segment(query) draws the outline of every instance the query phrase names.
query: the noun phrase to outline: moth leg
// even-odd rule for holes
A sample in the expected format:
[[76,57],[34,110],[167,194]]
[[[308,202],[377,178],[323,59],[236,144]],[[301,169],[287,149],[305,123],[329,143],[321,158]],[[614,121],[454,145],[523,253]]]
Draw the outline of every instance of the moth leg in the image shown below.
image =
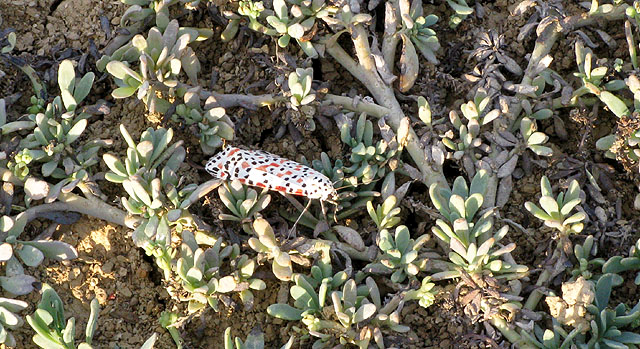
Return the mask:
[[321,208],[323,216],[325,222],[328,222],[327,215],[327,211],[324,205],[324,201],[320,200]]
[[311,202],[311,199],[309,199],[307,205],[306,205],[301,213],[288,233],[288,239],[293,239],[291,238],[295,237],[295,229],[298,223],[301,218],[307,211],[310,206]]

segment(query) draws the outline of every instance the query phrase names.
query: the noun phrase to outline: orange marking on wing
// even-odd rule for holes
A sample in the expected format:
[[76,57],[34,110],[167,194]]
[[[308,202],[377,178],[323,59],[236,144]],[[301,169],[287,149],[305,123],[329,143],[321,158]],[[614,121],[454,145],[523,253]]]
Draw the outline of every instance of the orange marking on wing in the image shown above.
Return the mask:
[[292,175],[292,172],[291,171],[287,171],[286,170],[285,175]]
[[238,178],[238,180],[240,183],[244,183],[247,181],[243,178]]
[[282,164],[283,164],[287,162],[287,160],[285,159],[283,159],[279,161],[281,165]]
[[274,189],[274,190],[284,192],[286,192],[286,188],[282,186],[276,186]]
[[220,163],[220,165],[219,163],[217,167],[220,169],[223,169],[223,165]]
[[258,182],[257,184],[256,182],[256,186],[263,188],[264,188],[267,186],[263,183]]
[[304,182],[303,181],[303,180],[304,179],[300,178],[295,182],[300,183]]
[[303,191],[302,189],[298,189],[296,190],[295,190],[294,194],[297,195],[302,195],[300,196],[304,195]]
[[302,167],[300,166],[296,166],[295,170],[297,171],[301,171],[302,169]]
[[231,150],[228,155],[229,156],[231,156],[241,150],[238,148],[234,148],[236,149]]
[[251,167],[250,166],[248,162],[242,162],[241,167],[244,169],[249,168],[247,167]]
[[266,171],[266,169],[270,166],[268,165],[263,165],[256,167],[256,169],[262,171]]
[[270,166],[276,167],[280,167],[280,165],[274,162],[275,163],[271,163]]

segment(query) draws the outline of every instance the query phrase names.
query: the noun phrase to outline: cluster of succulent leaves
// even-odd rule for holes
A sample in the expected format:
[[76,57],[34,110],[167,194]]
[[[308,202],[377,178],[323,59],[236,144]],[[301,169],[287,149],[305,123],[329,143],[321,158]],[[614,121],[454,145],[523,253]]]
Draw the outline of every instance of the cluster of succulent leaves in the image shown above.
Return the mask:
[[[53,288],[47,284],[42,284],[42,296],[37,308],[33,314],[27,316],[27,321],[36,333],[33,338],[33,342],[41,348],[56,348],[75,349],[75,318],[71,317],[65,323],[64,306],[63,302]],[[99,307],[98,299],[94,298],[91,303],[91,309],[89,318],[85,332],[85,341],[77,346],[78,349],[90,349],[94,333],[97,327]]]
[[447,264],[449,268],[433,275],[434,280],[460,277],[463,272],[472,275],[490,275],[500,279],[513,280],[525,276],[528,270],[526,266],[514,264],[510,259],[504,257],[516,248],[514,242],[502,247],[499,243],[506,235],[508,231],[508,225],[494,231],[493,213],[491,209],[480,211],[486,190],[488,176],[486,171],[481,170],[473,178],[469,187],[463,177],[455,178],[452,189],[434,184],[428,189],[433,204],[444,218],[437,220],[432,230],[435,236],[450,250]]
[[432,14],[425,16],[423,11],[422,0],[413,0],[409,6],[409,0],[400,0],[398,4],[397,10],[402,23],[402,29],[398,31],[396,35],[400,35],[405,46],[403,51],[414,52],[418,49],[425,59],[434,64],[438,64],[439,62],[434,53],[439,50],[440,46],[436,32],[429,27],[433,26],[438,20],[437,16]]
[[248,241],[249,246],[258,253],[264,255],[265,259],[272,260],[272,271],[275,277],[283,281],[287,281],[291,280],[293,273],[292,261],[291,257],[287,251],[283,251],[279,245],[271,225],[263,218],[258,218],[253,223],[253,231],[257,237],[251,237]]
[[396,228],[393,235],[386,229],[381,230],[378,236],[377,244],[381,252],[375,262],[365,267],[364,271],[379,274],[390,274],[390,280],[394,283],[403,283],[407,277],[414,279],[419,272],[425,270],[427,259],[419,254],[420,249],[429,237],[426,233],[417,240],[411,239],[409,230],[406,226],[402,225]]
[[[223,339],[224,343],[224,349],[261,349],[265,348],[264,335],[261,330],[257,327],[253,328],[247,337],[244,341],[238,337],[233,338],[231,334],[231,327],[229,327],[225,330]],[[291,349],[293,346],[295,338],[292,336],[287,343],[286,343],[279,349]]]
[[380,347],[384,347],[383,335],[381,331],[384,327],[397,332],[407,332],[410,328],[400,324],[400,312],[402,308],[401,296],[397,296],[382,304],[380,292],[375,282],[371,277],[367,278],[365,284],[358,285],[354,279],[349,279],[346,271],[341,271],[334,274],[329,255],[330,246],[326,245],[320,249],[322,256],[312,268],[309,275],[294,274],[293,279],[295,285],[290,288],[290,293],[294,301],[293,306],[286,304],[271,304],[266,311],[272,316],[289,321],[300,321],[307,327],[300,330],[305,334],[301,338],[315,337],[313,348],[322,348],[350,344],[356,345],[360,348],[367,348],[372,341]]
[[580,192],[580,188],[578,183],[575,179],[570,183],[567,191],[559,193],[557,197],[554,197],[551,185],[547,177],[543,176],[541,180],[541,196],[539,200],[540,207],[531,202],[525,202],[525,208],[537,218],[544,221],[544,225],[558,230],[564,236],[581,232],[584,227],[583,219],[587,218],[584,212],[571,213],[574,208],[581,203]]
[[31,169],[37,164],[41,164],[40,173],[43,177],[48,177],[58,181],[51,189],[47,197],[48,202],[54,201],[60,193],[67,193],[72,191],[78,186],[84,190],[91,185],[93,172],[90,168],[99,163],[98,153],[103,146],[111,145],[112,140],[90,140],[78,145],[80,139],[88,124],[88,119],[92,116],[79,107],[89,94],[94,80],[94,73],[90,72],[85,74],[82,78],[77,78],[73,64],[69,59],[60,63],[58,71],[58,85],[60,89],[60,96],[56,96],[52,102],[48,103],[44,111],[28,115],[28,120],[7,123],[4,114],[3,134],[33,128],[32,132],[21,139],[16,150],[6,165],[17,177],[24,180],[29,174],[36,175]]
[[500,116],[500,109],[495,109],[489,110],[492,100],[491,96],[487,95],[485,91],[479,90],[474,97],[474,100],[461,105],[460,109],[466,120],[466,125],[456,111],[451,111],[449,115],[451,123],[458,132],[457,141],[455,141],[451,138],[447,137],[443,138],[443,144],[454,152],[453,157],[460,160],[465,154],[469,156],[475,156],[473,150],[482,145],[482,140],[480,139],[481,127],[490,123]]
[[245,233],[249,233],[252,231],[251,226],[251,222],[255,215],[266,208],[270,204],[271,198],[267,189],[263,189],[259,194],[257,190],[242,183],[238,180],[234,180],[225,183],[218,187],[218,194],[220,199],[225,206],[232,214],[223,213],[218,216],[219,219],[225,221],[235,221],[240,222]]
[[110,170],[104,177],[109,181],[121,184],[129,197],[121,197],[121,203],[131,216],[139,217],[132,237],[136,246],[143,248],[148,255],[154,256],[158,265],[164,272],[165,278],[169,278],[172,267],[172,261],[176,251],[172,244],[172,229],[180,232],[187,228],[192,228],[197,226],[187,208],[220,183],[213,180],[200,185],[194,184],[183,185],[176,173],[184,160],[186,153],[181,141],[172,144],[173,130],[160,128],[155,130],[150,128],[143,132],[137,144],[121,124],[120,131],[128,146],[126,159],[122,160],[111,154],[104,154],[103,159]]
[[172,120],[179,122],[183,122],[192,130],[194,134],[198,135],[200,146],[204,154],[209,155],[213,154],[225,141],[232,141],[235,136],[234,126],[224,108],[213,106],[214,97],[210,97],[205,101],[204,109],[201,104],[201,100],[199,96],[199,88],[195,87],[187,91],[183,96],[184,104],[177,105],[175,112],[172,116]]
[[[319,55],[311,40],[314,34],[313,30],[317,25],[316,20],[326,18],[337,11],[335,7],[330,5],[324,0],[276,0],[272,2],[273,10],[265,9],[262,2],[240,1],[238,13],[249,20],[249,28],[258,32],[271,36],[277,37],[277,44],[281,47],[287,47],[293,37],[301,49],[311,58],[315,58]],[[223,40],[229,40],[235,36],[240,22],[240,16],[233,14],[229,14],[230,20],[222,36]]]
[[299,113],[305,120],[304,128],[309,131],[314,131],[316,128],[315,122],[313,118],[318,108],[313,104],[319,104],[316,100],[316,92],[312,89],[313,73],[313,68],[297,68],[295,71],[290,73],[288,77],[288,85],[290,97],[290,106],[293,112]]
[[373,123],[367,119],[366,113],[361,113],[356,122],[349,116],[338,122],[342,142],[351,148],[351,153],[349,157],[351,165],[344,168],[344,172],[355,177],[363,184],[368,184],[377,179],[383,178],[387,170],[387,164],[398,155],[402,149],[395,137],[389,140],[381,139],[374,143],[374,130]]
[[523,332],[523,338],[525,343],[536,348],[570,348],[574,347],[581,348],[633,348],[640,344],[640,335],[637,331],[640,326],[640,301],[631,308],[622,302],[615,307],[609,305],[613,287],[621,285],[624,280],[620,275],[612,273],[601,274],[597,281],[588,281],[594,289],[593,303],[585,305],[588,316],[588,324],[581,323],[568,332],[555,318],[552,329],[544,329],[536,325],[533,333]]
[[448,5],[451,7],[454,12],[451,16],[449,20],[449,26],[453,29],[457,28],[460,23],[466,18],[473,13],[473,8],[469,7],[469,6],[466,0],[447,0]]
[[168,97],[172,97],[186,92],[178,79],[183,70],[192,84],[198,86],[197,77],[201,67],[199,61],[192,48],[188,46],[191,42],[207,39],[207,34],[192,28],[180,28],[177,19],[169,22],[165,28],[155,27],[150,29],[147,38],[139,34],[133,37],[131,41],[117,50],[109,58],[104,58],[97,64],[100,70],[106,69],[108,73],[112,75],[119,87],[112,92],[113,98],[126,98],[135,94],[137,98],[143,101],[150,112],[166,113],[171,105],[167,100],[159,97],[157,93],[162,93]]
[[194,234],[185,229],[182,233],[182,244],[175,268],[184,288],[190,295],[188,308],[190,313],[197,311],[208,305],[218,312],[218,296],[225,293],[236,292],[248,311],[253,305],[254,296],[251,290],[262,290],[266,288],[264,281],[252,277],[256,267],[256,262],[240,252],[240,248],[238,244],[222,246],[222,239],[216,239],[212,246],[206,249],[199,247],[199,242]]

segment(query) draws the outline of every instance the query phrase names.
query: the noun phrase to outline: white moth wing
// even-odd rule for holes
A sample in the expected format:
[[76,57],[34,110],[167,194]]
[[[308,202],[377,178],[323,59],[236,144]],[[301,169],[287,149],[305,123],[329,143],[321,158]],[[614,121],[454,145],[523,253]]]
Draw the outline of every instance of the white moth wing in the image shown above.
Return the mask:
[[266,188],[273,189],[277,187],[285,187],[286,181],[279,177],[266,171],[254,168],[252,168],[248,171],[247,180],[249,183],[253,183],[253,185],[260,183],[264,184]]

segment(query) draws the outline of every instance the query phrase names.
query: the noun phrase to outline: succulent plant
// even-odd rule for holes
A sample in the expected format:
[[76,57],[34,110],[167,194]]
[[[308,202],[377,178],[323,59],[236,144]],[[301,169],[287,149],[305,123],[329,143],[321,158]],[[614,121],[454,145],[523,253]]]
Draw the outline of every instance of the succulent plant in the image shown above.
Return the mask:
[[371,218],[378,228],[378,230],[386,229],[390,229],[396,226],[400,221],[400,217],[396,217],[401,213],[400,204],[411,184],[411,182],[407,182],[396,189],[396,178],[394,172],[389,172],[384,179],[380,193],[384,201],[374,209],[371,201],[367,202],[367,210]]
[[390,195],[392,196],[387,197],[381,205],[379,205],[374,209],[372,202],[370,201],[367,202],[367,211],[379,230],[392,228],[398,224],[401,220],[401,218],[396,216],[401,212],[400,207],[397,207],[398,202],[396,196]]
[[58,83],[60,90],[60,95],[47,105],[44,113],[30,114],[29,121],[19,121],[10,123],[3,126],[3,131],[8,132],[15,130],[35,127],[32,133],[23,138],[19,144],[20,150],[9,162],[8,166],[18,178],[24,179],[30,172],[29,167],[34,162],[43,163],[41,170],[42,176],[61,180],[52,187],[47,198],[48,203],[52,201],[62,192],[67,193],[72,191],[78,186],[86,193],[91,183],[91,167],[98,163],[99,159],[97,154],[101,147],[112,144],[112,140],[90,140],[80,147],[77,143],[87,126],[90,114],[81,111],[78,107],[89,94],[94,80],[94,75],[91,71],[80,78],[76,78],[72,61],[66,60],[60,63],[58,71]]
[[[438,17],[434,15],[423,16],[422,0],[413,0],[410,5],[409,0],[392,1],[385,4],[385,20],[384,39],[382,45],[382,53],[386,66],[380,68],[382,77],[388,84],[398,79],[398,87],[401,92],[407,92],[413,87],[418,76],[419,64],[417,49],[431,64],[439,64],[435,54],[440,47],[435,31],[429,27],[433,25],[438,21]],[[400,71],[397,77],[392,74],[397,46],[402,41],[402,49],[400,53],[399,65]],[[368,19],[365,14],[358,14],[362,20]]]
[[582,86],[574,91],[570,100],[575,103],[578,98],[586,94],[594,94],[618,117],[628,116],[630,113],[628,108],[624,102],[618,97],[612,93],[626,87],[624,80],[612,80],[604,83],[603,79],[607,76],[608,68],[605,66],[593,67],[596,63],[595,58],[592,52],[589,48],[585,48],[581,41],[577,41],[575,45],[576,61],[579,71],[573,75],[581,79]]
[[593,304],[587,305],[586,309],[594,317],[590,322],[590,337],[582,339],[582,335],[579,335],[579,342],[583,341],[590,347],[606,346],[613,347],[627,347],[640,344],[640,335],[635,331],[625,331],[625,329],[632,329],[633,323],[640,318],[640,301],[631,310],[626,304],[621,303],[613,309],[609,308],[609,302],[613,286],[619,286],[624,280],[618,275],[609,273],[600,277],[595,285],[595,296]]
[[188,90],[183,97],[185,103],[177,106],[175,114],[172,115],[172,119],[177,122],[183,120],[199,138],[201,148],[204,154],[209,155],[213,154],[222,145],[224,141],[232,141],[235,137],[234,124],[226,113],[225,109],[220,107],[213,107],[215,100],[213,96],[208,98],[203,109],[201,106],[200,98],[198,94],[199,87]]
[[27,108],[27,112],[30,114],[36,114],[45,112],[46,105],[46,101],[42,98],[38,98],[37,96],[33,95],[30,99],[31,106]]
[[582,277],[587,280],[592,278],[593,274],[591,270],[595,267],[601,267],[606,261],[602,258],[596,258],[592,259],[591,256],[597,254],[597,245],[594,244],[594,239],[592,235],[587,236],[583,245],[577,244],[574,247],[574,255],[577,260],[578,264],[571,272],[573,279],[580,277]]
[[415,279],[417,274],[426,267],[427,259],[420,255],[419,251],[422,246],[430,237],[426,234],[420,236],[417,240],[411,239],[409,231],[406,226],[402,225],[397,227],[393,236],[386,228],[382,230],[377,240],[377,244],[381,252],[374,263],[370,264],[365,268],[365,272],[391,274],[390,280],[394,283],[402,283],[406,278]]
[[293,274],[291,259],[288,253],[281,250],[275,237],[274,231],[267,221],[263,218],[258,218],[253,223],[253,231],[257,236],[257,238],[253,237],[249,239],[248,243],[251,248],[260,254],[264,254],[267,259],[272,259],[272,269],[273,273],[279,280],[286,281],[290,281]]
[[431,277],[427,276],[422,280],[420,288],[407,291],[404,298],[404,301],[417,300],[419,305],[424,308],[427,308],[434,303],[435,299],[435,292],[434,288],[436,283],[431,282]]
[[504,38],[504,34],[498,34],[495,30],[490,30],[487,32],[481,32],[478,36],[478,41],[475,49],[470,53],[469,58],[475,58],[480,63],[491,64],[496,60],[506,68],[510,72],[517,75],[522,75],[522,70],[513,58],[509,57],[502,49],[506,46]]
[[545,134],[536,130],[536,123],[532,120],[525,116],[521,121],[520,126],[520,131],[524,141],[524,146],[532,151],[538,155],[543,156],[552,156],[552,148],[542,145],[548,141],[549,137]]
[[539,326],[535,324],[533,334],[525,331],[522,332],[523,342],[536,348],[551,349],[568,349],[575,346],[575,338],[580,332],[581,328],[575,328],[568,333],[556,319],[552,319],[552,329],[543,329]]
[[478,90],[473,100],[463,104],[460,108],[462,113],[466,120],[466,125],[456,111],[452,110],[449,115],[449,119],[459,134],[458,141],[453,141],[453,135],[448,133],[442,142],[446,147],[454,151],[453,155],[454,159],[461,159],[466,153],[469,157],[473,155],[472,150],[480,146],[483,143],[480,137],[481,127],[492,122],[502,114],[499,109],[489,110],[492,101],[492,97],[488,95],[482,90]]
[[[266,19],[267,23],[273,28],[279,37],[278,40],[278,45],[285,48],[288,44],[291,38],[298,40],[304,36],[305,31],[309,31],[313,25],[314,19],[303,21],[297,21],[288,17],[288,10],[286,2],[283,0],[275,0],[273,3],[274,15],[267,16]],[[314,55],[310,55],[310,57],[316,57],[317,53]]]
[[[71,317],[65,323],[64,306],[62,301],[53,288],[47,284],[43,284],[42,289],[42,296],[37,308],[33,315],[27,315],[27,322],[36,332],[33,338],[34,343],[42,348],[58,348],[75,349],[75,318]],[[91,311],[85,333],[85,341],[77,346],[78,349],[90,349],[94,333],[96,329],[99,310],[99,305],[98,300],[94,298],[91,303]]]
[[103,158],[110,170],[104,177],[111,182],[122,184],[129,197],[121,197],[122,204],[129,213],[141,219],[132,236],[136,246],[144,248],[147,254],[155,256],[157,264],[165,271],[165,278],[169,277],[171,270],[171,261],[175,251],[171,246],[171,228],[173,227],[179,232],[186,228],[194,228],[196,224],[187,208],[221,183],[214,180],[199,185],[191,184],[179,188],[181,184],[176,172],[184,160],[186,153],[181,141],[169,145],[173,137],[173,131],[160,128],[156,130],[150,128],[143,132],[137,145],[122,124],[120,130],[128,146],[126,159],[122,161],[113,155],[104,153]]
[[384,201],[374,209],[373,205],[371,201],[367,202],[367,211],[379,230],[386,229],[390,229],[397,225],[401,221],[401,217],[397,217],[401,211],[399,204],[408,189],[410,182],[406,183],[399,188],[396,188],[394,172],[389,172],[385,178],[382,184],[381,194]]
[[[629,171],[633,166],[637,167],[640,159],[640,126],[637,116],[633,115],[627,115],[623,113],[615,113],[619,118],[616,133],[608,135],[599,139],[596,143],[596,147],[600,150],[606,151],[605,156],[609,158],[619,160]],[[626,85],[634,96],[634,110],[640,110],[640,80],[632,73],[625,81]]]
[[[284,0],[275,0],[273,3],[273,11],[265,9],[262,2],[242,1],[239,4],[238,13],[243,16],[249,18],[249,28],[267,35],[278,37],[277,42],[280,47],[287,47],[291,39],[295,39],[302,49],[309,57],[314,58],[318,57],[318,52],[310,40],[315,35],[314,28],[317,28],[316,19],[323,19],[336,12],[335,7],[326,4],[324,0],[300,0],[288,1],[291,5],[290,9]],[[238,19],[231,16],[231,20],[225,29],[224,38],[229,41],[237,30],[236,28],[239,23]],[[259,22],[265,12],[264,20],[268,23],[268,27]]]
[[468,16],[473,13],[473,9],[467,4],[466,0],[447,0],[447,2],[454,12],[455,13],[450,16],[449,23],[450,28],[454,29]]
[[[264,335],[258,326],[253,328],[247,337],[245,341],[243,341],[238,337],[233,338],[231,334],[231,327],[227,327],[224,333],[223,342],[224,340],[224,349],[262,349],[265,347],[264,340]],[[289,349],[293,347],[295,337],[292,336],[287,343],[286,343],[279,349]]]
[[74,247],[62,241],[55,241],[38,238],[26,241],[20,239],[28,221],[28,214],[23,212],[19,214],[14,218],[7,216],[0,217],[0,231],[5,239],[0,246],[0,261],[6,262],[5,276],[0,276],[0,286],[11,294],[20,295],[28,294],[34,290],[33,283],[37,280],[32,276],[24,274],[24,270],[22,263],[30,267],[35,267],[41,264],[45,257],[59,261],[75,259],[78,255]]
[[356,177],[364,184],[368,184],[376,179],[384,176],[386,172],[385,165],[400,152],[397,144],[391,144],[383,139],[374,144],[373,135],[373,123],[367,119],[365,113],[361,113],[355,125],[350,118],[338,123],[341,133],[341,140],[351,148],[351,154],[349,159],[352,164],[351,166],[344,168],[344,172],[351,174]]
[[350,5],[344,5],[336,11],[329,16],[323,18],[323,20],[329,24],[337,29],[342,29],[333,35],[332,40],[336,40],[340,34],[345,33],[353,29],[356,25],[361,24],[368,23],[374,18],[370,15],[365,13],[354,13]]
[[24,148],[17,153],[14,157],[13,161],[7,164],[9,168],[10,168],[14,175],[20,179],[25,179],[29,173],[29,168],[28,166],[34,159],[29,149]]
[[190,313],[201,309],[209,304],[214,310],[218,311],[218,293],[237,292],[247,311],[252,308],[254,296],[251,290],[262,290],[266,288],[264,281],[252,277],[257,263],[245,255],[240,255],[240,249],[238,245],[228,245],[223,248],[221,239],[217,239],[212,247],[205,250],[199,247],[195,237],[191,232],[184,230],[182,234],[183,241],[180,250],[176,266],[177,273],[181,280],[184,288],[190,295],[188,308]]
[[313,103],[316,99],[316,91],[312,89],[313,72],[313,68],[297,68],[295,71],[290,73],[288,77],[288,83],[290,98],[290,105],[294,113],[299,113],[302,118],[304,118],[305,122],[304,129],[311,131],[315,131],[315,122],[313,121],[313,117],[316,113],[317,107],[313,105],[318,103]]
[[178,322],[178,314],[173,312],[163,311],[160,316],[159,321],[161,326],[167,330],[170,334],[176,345],[177,349],[182,349],[184,341],[183,341],[178,330],[174,325]]
[[[187,45],[199,39],[199,33],[196,29],[180,28],[177,20],[171,20],[163,32],[157,27],[151,28],[146,39],[141,35],[136,35],[131,42],[132,47],[124,46],[110,57],[98,62],[98,68],[105,68],[115,79],[116,83],[119,87],[112,92],[113,98],[126,98],[135,94],[138,99],[142,100],[151,112],[166,113],[171,104],[158,96],[157,92],[173,94],[173,89],[178,88],[180,71],[184,71],[193,85],[198,85],[197,77],[200,70],[200,64],[194,51]],[[127,63],[131,63],[139,61],[139,71],[132,70]]]
[[[120,0],[123,4],[130,5],[120,19],[120,26],[130,32],[137,30],[146,23],[153,23],[164,32],[170,22],[171,15],[170,10],[171,6],[179,4],[186,10],[195,10],[202,0],[169,0],[165,1],[143,0]],[[184,28],[191,30],[198,30],[211,36],[211,30],[206,30],[203,28]]]
[[0,98],[0,130],[2,135],[8,135],[14,132],[24,130],[28,130],[33,128],[37,125],[32,121],[28,121],[30,120],[8,122],[7,117],[6,102],[4,98]]
[[[315,342],[313,347],[323,347],[341,344],[353,344],[361,348],[367,348],[372,339],[380,348],[385,348],[381,328],[385,327],[397,332],[407,332],[409,328],[400,324],[400,314],[403,304],[399,297],[395,297],[385,304],[381,303],[379,289],[371,277],[367,278],[365,285],[358,286],[353,279],[345,280],[341,279],[336,285],[336,279],[324,278],[319,287],[312,285],[304,275],[294,274],[294,280],[297,284],[291,288],[291,294],[295,301],[293,307],[286,304],[274,304],[268,307],[267,312],[275,317],[290,321],[301,320],[309,335],[318,338]],[[342,290],[332,290],[337,288],[342,283]]]
[[640,239],[638,239],[636,243],[631,248],[628,257],[614,256],[608,259],[602,266],[602,273],[614,273],[618,274],[626,271],[635,270],[639,270],[635,277],[634,282],[636,285],[640,285]]
[[241,222],[243,229],[246,233],[251,233],[251,222],[254,216],[268,206],[272,198],[268,193],[268,189],[263,189],[259,194],[255,189],[243,184],[238,180],[224,183],[218,189],[218,195],[225,206],[230,210],[232,214],[220,214],[219,219],[224,220]]
[[422,0],[413,0],[409,8],[409,0],[403,0],[399,2],[399,7],[402,23],[402,31],[408,35],[411,41],[428,61],[434,64],[440,63],[435,56],[435,52],[439,50],[440,46],[435,31],[429,27],[433,25],[438,21],[438,17],[432,14],[425,16],[423,12]]
[[575,180],[570,183],[567,191],[559,194],[557,198],[553,198],[553,193],[551,185],[547,177],[543,176],[541,180],[541,191],[542,195],[539,201],[540,207],[529,201],[525,203],[525,208],[537,218],[544,221],[545,226],[557,229],[562,235],[567,235],[581,232],[584,227],[583,221],[586,217],[585,212],[580,212],[570,215],[572,210],[581,203],[579,183]]
[[457,177],[451,189],[434,183],[429,189],[429,194],[434,205],[446,220],[438,219],[431,232],[450,249],[449,256],[448,269],[433,275],[434,280],[460,277],[463,272],[473,275],[491,275],[498,279],[517,279],[526,275],[528,268],[522,265],[517,265],[509,258],[504,257],[516,248],[515,244],[511,243],[505,246],[499,245],[499,241],[505,237],[508,231],[508,226],[504,226],[496,232],[493,231],[492,210],[486,210],[476,217],[482,205],[487,186],[488,176],[486,170],[481,170],[473,177],[470,188],[462,177]]
[[15,46],[17,41],[17,37],[15,32],[9,32],[6,36],[1,38],[2,40],[2,44],[0,47],[0,53],[5,54],[10,53],[13,49]]
[[[622,302],[613,310],[609,306],[612,288],[621,284],[624,280],[617,274],[608,273],[601,276],[596,283],[581,279],[583,287],[563,287],[563,299],[569,299],[569,303],[558,297],[550,297],[557,305],[553,305],[552,313],[557,313],[560,318],[554,320],[553,330],[546,330],[536,327],[533,335],[525,332],[523,336],[528,343],[538,348],[567,348],[571,347],[584,348],[632,348],[640,343],[640,335],[634,331],[628,331],[637,326],[635,322],[640,318],[640,302],[631,309]],[[571,325],[575,328],[568,334],[562,327],[563,322]],[[577,310],[570,307],[581,307]]]
[[330,248],[326,243],[316,246],[320,254],[315,265],[312,266],[309,275],[293,274],[293,281],[297,284],[290,291],[295,300],[294,307],[286,304],[276,304],[269,306],[268,313],[273,316],[289,320],[300,320],[303,312],[321,312],[320,299],[315,289],[319,289],[325,299],[328,293],[344,284],[348,277],[347,273],[343,270],[334,274],[333,269],[331,265]]
[[[618,135],[609,135],[599,139],[595,146],[600,150],[606,151],[605,156],[609,158],[616,159],[621,155],[626,157],[631,164],[636,165],[640,159],[640,129],[635,130],[631,129],[628,136],[619,140]],[[620,154],[618,153],[623,153],[624,155]]]
[[0,344],[3,344],[9,347],[15,347],[17,344],[14,336],[9,331],[22,326],[25,321],[19,315],[14,314],[27,308],[29,305],[28,303],[20,300],[8,298],[0,298],[0,312],[2,316],[0,319]]

